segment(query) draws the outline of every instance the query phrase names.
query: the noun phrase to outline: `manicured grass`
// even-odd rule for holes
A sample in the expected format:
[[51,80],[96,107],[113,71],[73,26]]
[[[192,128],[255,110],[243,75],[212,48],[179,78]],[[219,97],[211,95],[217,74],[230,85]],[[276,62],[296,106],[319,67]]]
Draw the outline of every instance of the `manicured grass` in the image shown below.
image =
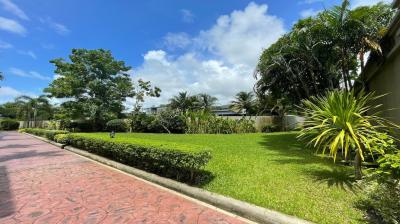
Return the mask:
[[213,158],[205,169],[215,175],[212,180],[200,187],[205,189],[264,207],[276,210],[318,223],[364,223],[362,212],[356,209],[354,205],[356,188],[352,184],[352,168],[335,164],[329,159],[314,155],[312,151],[306,149],[295,139],[296,133],[250,134],[215,135],[190,135],[127,133],[117,133],[116,139],[110,139],[107,133],[82,133],[82,135],[121,142],[153,141],[166,146],[179,144],[191,151],[205,148],[212,152]]

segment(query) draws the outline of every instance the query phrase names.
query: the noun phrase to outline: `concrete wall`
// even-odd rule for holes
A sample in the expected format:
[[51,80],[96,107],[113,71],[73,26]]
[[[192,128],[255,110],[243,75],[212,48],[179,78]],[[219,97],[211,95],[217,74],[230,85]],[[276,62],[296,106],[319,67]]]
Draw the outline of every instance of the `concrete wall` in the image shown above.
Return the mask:
[[19,128],[47,128],[49,123],[49,121],[35,121],[37,122],[32,121],[28,122],[29,121],[19,121]]

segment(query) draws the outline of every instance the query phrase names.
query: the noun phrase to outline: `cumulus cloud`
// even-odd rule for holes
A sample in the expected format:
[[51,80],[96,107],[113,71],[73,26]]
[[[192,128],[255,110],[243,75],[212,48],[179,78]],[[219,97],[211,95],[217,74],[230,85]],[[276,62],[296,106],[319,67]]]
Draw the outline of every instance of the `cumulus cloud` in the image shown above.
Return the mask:
[[242,11],[240,10],[234,11],[229,15],[224,15],[219,17],[215,25],[210,29],[206,31],[202,31],[199,38],[203,45],[207,47],[209,51],[221,57],[228,62],[234,64],[245,64],[254,67],[263,49],[275,42],[285,31],[283,21],[275,16],[270,15],[267,13],[268,7],[267,5],[258,5],[252,2]]
[[67,35],[71,32],[69,28],[63,24],[53,21],[53,19],[49,17],[45,18],[39,18],[40,22],[48,26],[56,32],[57,34],[62,35]]
[[[144,56],[144,62],[132,75],[134,79],[142,78],[151,82],[162,89],[161,98],[147,99],[145,106],[167,103],[169,98],[181,91],[187,91],[192,94],[203,93],[212,94],[218,98],[220,104],[228,103],[238,91],[251,91],[255,82],[252,75],[256,64],[263,49],[268,47],[273,43],[285,32],[282,20],[267,13],[268,5],[259,5],[255,3],[251,3],[243,10],[234,11],[228,15],[221,15],[210,29],[201,31],[197,36],[190,37],[186,34],[181,33],[175,34],[167,34],[164,41],[176,48],[181,48],[183,53],[176,55],[169,53],[164,50],[150,50]],[[184,44],[179,43],[183,40]]]
[[3,103],[14,100],[17,97],[23,95],[27,95],[33,97],[36,95],[28,92],[24,92],[13,88],[8,86],[1,86],[0,89],[0,103]]
[[29,18],[25,13],[24,11],[19,8],[16,4],[9,0],[0,0],[0,4],[2,4],[4,10],[5,10],[15,15],[21,19],[25,20],[29,20]]
[[310,8],[311,9],[307,9],[300,12],[300,16],[303,18],[312,17],[316,15],[321,12],[321,10],[317,10]]
[[193,22],[195,17],[193,13],[189,10],[187,9],[183,9],[181,10],[182,18],[183,22],[187,23],[191,23]]
[[14,20],[3,17],[0,16],[0,29],[6,31],[13,33],[15,33],[23,36],[26,34],[26,30],[24,26],[23,26],[18,22]]
[[172,50],[177,49],[183,49],[189,46],[192,42],[191,38],[187,33],[181,32],[179,33],[167,33],[167,34],[164,38],[164,44],[167,48]]
[[30,71],[28,72],[18,68],[10,68],[9,72],[17,76],[23,77],[36,79],[43,80],[50,80],[53,78],[46,76],[42,75],[39,73],[35,71]]

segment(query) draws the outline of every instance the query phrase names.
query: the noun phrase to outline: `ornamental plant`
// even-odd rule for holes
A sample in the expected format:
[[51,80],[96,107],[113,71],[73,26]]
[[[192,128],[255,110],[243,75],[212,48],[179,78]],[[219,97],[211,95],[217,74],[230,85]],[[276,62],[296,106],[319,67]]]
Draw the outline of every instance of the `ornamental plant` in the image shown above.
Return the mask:
[[376,96],[372,93],[365,94],[361,93],[357,94],[352,91],[346,91],[334,90],[322,96],[311,97],[310,99],[302,101],[302,108],[305,119],[304,128],[300,133],[298,137],[306,141],[308,145],[320,151],[324,154],[328,152],[332,156],[335,162],[338,154],[342,155],[346,159],[354,155],[355,179],[362,179],[361,164],[367,154],[373,155],[375,153],[384,154],[385,150],[385,145],[389,145],[397,139],[389,134],[393,128],[398,128],[398,126],[379,116],[380,112],[380,105],[374,104],[374,101],[383,96]]

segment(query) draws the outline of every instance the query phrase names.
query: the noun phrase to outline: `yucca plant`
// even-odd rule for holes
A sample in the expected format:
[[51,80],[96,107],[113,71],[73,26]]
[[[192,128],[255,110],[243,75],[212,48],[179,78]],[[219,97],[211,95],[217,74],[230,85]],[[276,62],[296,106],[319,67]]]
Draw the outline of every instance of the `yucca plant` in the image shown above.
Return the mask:
[[396,140],[393,136],[389,134],[393,128],[398,128],[398,126],[379,116],[381,105],[374,105],[374,101],[383,96],[376,96],[372,93],[365,94],[363,93],[356,94],[352,91],[346,91],[334,90],[323,96],[312,97],[302,102],[302,108],[305,118],[305,127],[300,133],[298,137],[307,141],[309,145],[320,151],[324,154],[328,151],[335,161],[339,152],[346,159],[352,154],[354,157],[355,179],[362,179],[361,163],[367,153],[372,154],[376,153],[384,154],[385,150],[384,146],[389,144]]

